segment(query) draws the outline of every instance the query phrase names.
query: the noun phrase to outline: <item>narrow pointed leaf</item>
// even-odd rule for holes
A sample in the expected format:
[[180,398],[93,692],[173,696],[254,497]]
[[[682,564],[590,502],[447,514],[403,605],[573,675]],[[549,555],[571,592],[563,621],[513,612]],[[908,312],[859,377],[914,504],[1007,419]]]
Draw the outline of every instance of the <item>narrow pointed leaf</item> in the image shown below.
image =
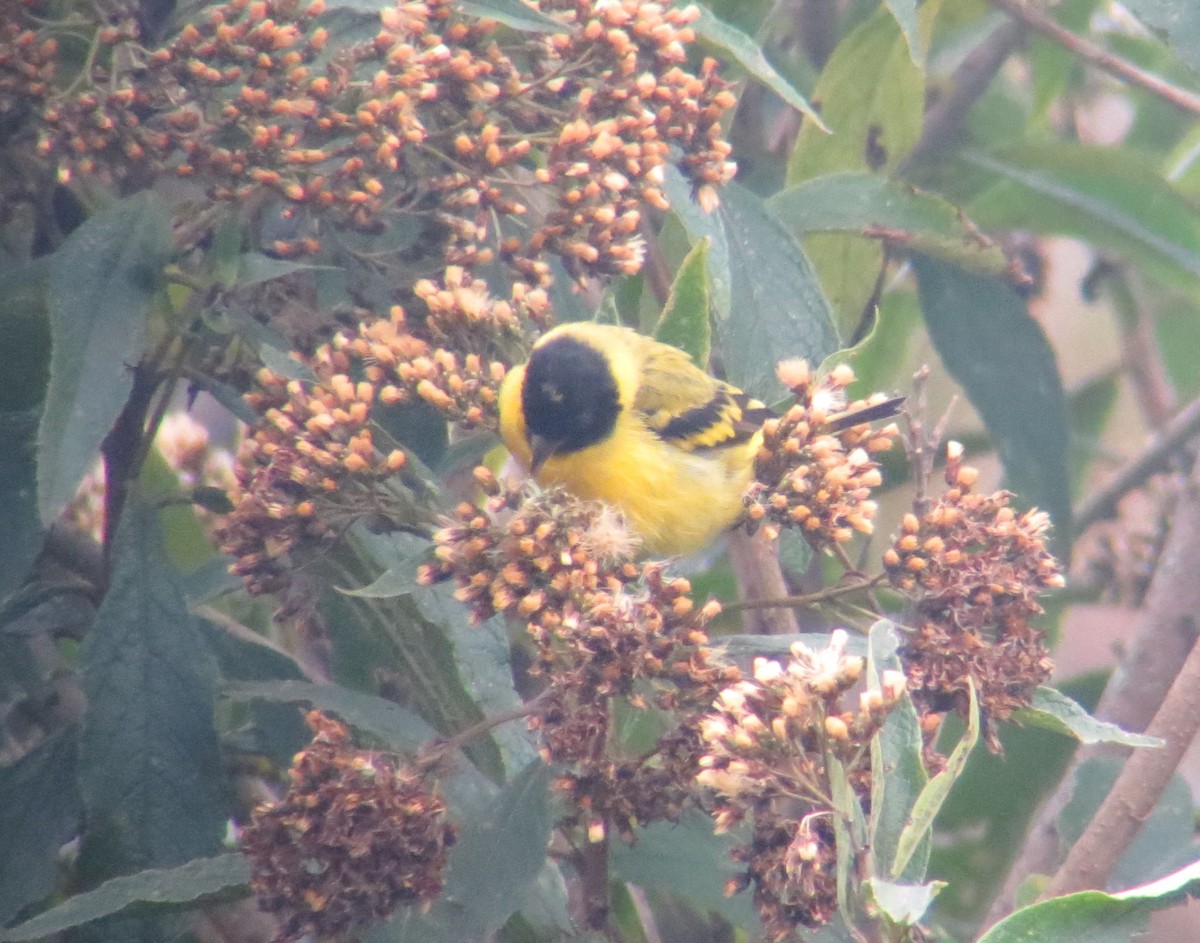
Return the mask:
[[414,713],[382,698],[335,685],[322,685],[295,680],[252,682],[232,682],[223,686],[222,695],[235,700],[251,700],[258,699],[288,703],[307,703],[318,709],[332,713],[350,725],[378,737],[397,750],[412,752],[437,737],[436,731]]
[[964,158],[970,165],[995,174],[998,181],[967,206],[972,218],[987,227],[1012,227],[1042,233],[1063,233],[1143,260],[1165,271],[1191,280],[1200,276],[1200,213],[1140,155],[1121,149],[1055,142],[1017,144],[992,152],[970,152]]
[[784,358],[803,357],[811,364],[819,363],[839,346],[832,314],[814,272],[801,247],[755,194],[734,183],[724,189],[718,213],[725,231],[729,254],[733,304],[728,318],[717,322],[721,356],[729,379],[739,387],[767,402],[777,399],[783,388],[775,375],[775,364]]
[[655,331],[656,339],[686,352],[698,366],[707,368],[712,337],[707,269],[707,259],[710,240],[706,238],[696,243],[680,265]]
[[492,19],[512,28],[524,32],[562,32],[564,28],[562,24],[531,6],[518,0],[461,0],[460,4],[465,11],[475,16]]
[[1071,517],[1070,483],[1067,464],[1070,432],[1065,398],[1055,356],[1040,326],[1029,314],[1024,301],[1006,284],[921,255],[913,255],[913,266],[917,275],[922,311],[931,337],[947,369],[962,386],[983,419],[1004,464],[1008,485],[1026,504],[1039,506],[1050,514],[1055,528],[1055,551],[1065,559],[1070,547]]
[[214,724],[215,666],[173,571],[164,558],[155,510],[136,498],[128,502],[114,546],[113,572],[108,591],[82,647],[83,681],[88,707],[80,741],[80,781],[91,837],[104,835],[116,840],[124,867],[170,867],[220,850],[226,819],[218,742]]
[[249,862],[239,853],[228,853],[213,857],[196,859],[171,869],[150,869],[108,881],[93,890],[72,896],[63,903],[21,924],[0,932],[0,942],[11,943],[37,940],[117,913],[137,904],[166,905],[188,904],[214,895],[237,890],[248,884],[250,876]]
[[924,39],[920,30],[917,14],[917,0],[886,0],[886,4],[904,35],[912,62],[919,67],[924,68],[926,49]]
[[[829,132],[821,117],[808,101],[770,62],[763,53],[761,44],[734,26],[721,19],[706,6],[697,6],[700,14],[693,25],[697,35],[709,41],[789,105],[811,120],[822,132]],[[895,0],[902,3],[911,3],[913,0]]]
[[1040,685],[1034,692],[1031,705],[1015,713],[1013,719],[1020,724],[1051,730],[1070,736],[1085,744],[1111,743],[1125,746],[1147,748],[1161,748],[1164,743],[1160,739],[1143,734],[1126,731],[1117,725],[1094,717],[1086,711],[1075,701],[1055,689]]
[[[895,858],[900,836],[913,811],[917,799],[928,782],[928,776],[922,760],[923,740],[915,708],[907,692],[893,708],[880,731],[872,740],[872,769],[880,773],[872,777],[870,842],[876,862],[892,862]],[[887,670],[903,671],[897,655],[898,638],[894,624],[883,619],[870,628],[867,682],[870,690],[880,690],[883,672]],[[903,873],[896,876],[906,882],[923,881],[929,856],[930,842],[925,840],[920,846]]]
[[133,386],[132,368],[142,357],[147,318],[162,280],[162,271],[171,251],[170,214],[154,193],[145,192],[114,204],[79,226],[52,258],[50,274],[50,316],[53,342],[49,384],[39,433],[38,497],[42,523],[50,523],[68,501],[93,462],[105,436],[120,413]]
[[904,873],[910,860],[928,836],[938,812],[964,769],[971,752],[978,740],[980,728],[979,706],[973,683],[970,689],[970,703],[967,729],[947,760],[945,768],[926,785],[917,798],[907,822],[899,837],[895,854],[889,871],[893,877]]
[[1195,862],[1166,877],[1117,894],[1109,894],[1098,891],[1086,891],[1040,902],[1017,911],[995,925],[979,938],[978,943],[1125,943],[1140,936],[1146,928],[1152,913],[1176,905],[1200,889],[1200,862]]

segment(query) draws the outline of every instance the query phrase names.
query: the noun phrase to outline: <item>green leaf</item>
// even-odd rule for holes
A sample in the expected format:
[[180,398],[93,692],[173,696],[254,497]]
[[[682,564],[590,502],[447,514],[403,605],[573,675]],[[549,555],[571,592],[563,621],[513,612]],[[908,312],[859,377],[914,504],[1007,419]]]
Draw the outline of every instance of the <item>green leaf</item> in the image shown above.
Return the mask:
[[437,732],[416,714],[382,698],[335,685],[322,685],[296,680],[236,682],[224,684],[221,695],[236,700],[264,700],[288,703],[304,703],[336,715],[351,726],[379,738],[398,751],[413,752],[437,737]]
[[1043,144],[1022,143],[988,153],[971,152],[963,156],[969,164],[997,175],[998,181],[968,205],[968,211],[979,224],[989,228],[1017,228],[1042,233],[1061,233],[1075,236],[1087,242],[1132,255],[1179,277],[1180,272],[1190,281],[1200,275],[1200,216],[1177,191],[1157,174],[1152,163],[1141,156],[1118,148],[1056,142]]
[[[391,682],[405,692],[414,709],[441,734],[448,735],[483,720],[483,714],[465,686],[455,655],[447,625],[427,616],[410,593],[384,599],[351,596],[331,590],[324,595],[322,602],[335,644],[334,658],[335,680],[354,688],[374,689],[380,671],[386,671]],[[329,587],[368,585],[389,568],[411,565],[419,541],[394,535],[375,535],[355,526],[349,539],[322,562],[323,575]],[[504,761],[494,740],[487,736],[473,740],[465,749],[473,762],[496,782],[504,778]],[[465,611],[456,615],[465,624]]]
[[[982,931],[980,925],[1000,887],[996,875],[1008,873],[1039,806],[1057,787],[1077,746],[1074,741],[1055,733],[1005,723],[999,732],[1004,752],[1002,756],[995,755],[979,743],[938,816],[929,869],[929,875],[949,882],[935,904],[939,924],[945,925],[951,939],[972,941]],[[943,725],[941,743],[952,743],[964,727],[957,716],[950,716]],[[1078,698],[1085,694],[1072,690]]]
[[0,348],[0,413],[33,409],[42,403],[47,388],[51,350],[51,334],[48,307],[48,292],[51,255],[23,264],[6,264],[0,255],[0,327],[0,335],[5,339]]
[[492,19],[512,28],[524,32],[537,32],[550,33],[567,31],[564,25],[520,0],[460,0],[459,5],[465,12],[478,17]]
[[827,755],[827,767],[833,811],[832,819],[837,856],[836,865],[837,894],[840,913],[847,924],[852,924],[858,902],[850,899],[850,876],[853,868],[856,874],[860,863],[856,859],[856,849],[866,847],[866,829],[861,806],[850,783],[843,764],[831,755]]
[[741,871],[730,856],[731,849],[739,842],[735,834],[714,835],[712,820],[696,811],[683,815],[678,823],[656,822],[640,830],[634,845],[614,844],[611,850],[612,873],[618,878],[649,890],[667,891],[678,895],[704,911],[714,910],[736,926],[754,935],[760,932],[758,915],[747,892],[726,897],[725,888]]
[[83,687],[89,704],[80,740],[80,784],[87,813],[89,841],[115,841],[116,859],[126,867],[169,867],[219,850],[226,826],[218,742],[214,726],[215,674],[211,656],[190,613],[176,575],[165,561],[155,512],[135,495],[127,503],[115,544],[111,582],[82,649]]
[[78,227],[51,259],[49,308],[53,341],[49,384],[39,432],[38,499],[42,523],[49,524],[72,496],[91,465],[104,438],[122,410],[133,385],[132,367],[142,358],[147,319],[162,280],[162,272],[171,252],[170,215],[160,199],[148,191],[113,204]]
[[553,773],[540,759],[533,761],[476,816],[464,824],[450,854],[445,891],[425,914],[409,907],[387,923],[363,935],[367,943],[451,943],[488,938],[518,909],[521,893],[532,885],[542,871],[553,822],[549,789]]
[[711,239],[705,238],[697,242],[684,259],[678,270],[654,333],[656,339],[686,352],[697,365],[707,369],[711,346],[711,326],[707,268],[707,257]]
[[[924,118],[925,83],[923,69],[915,63],[896,17],[882,8],[843,39],[833,51],[818,80],[813,96],[834,133],[827,136],[810,124],[802,125],[788,165],[786,179],[791,186],[830,173],[868,171],[885,173],[895,168],[919,140]],[[837,233],[821,233],[806,237],[804,246],[844,335],[855,330],[874,294],[885,259],[881,244]],[[932,23],[941,5],[940,0],[924,3],[919,14],[922,44],[927,46]]]
[[886,5],[892,14],[904,35],[912,62],[920,68],[924,67],[926,50],[924,38],[919,27],[917,11],[917,0],[886,0]]
[[874,902],[891,923],[903,927],[914,926],[923,916],[940,890],[945,886],[945,882],[935,882],[915,885],[894,883],[877,878],[873,878],[865,882]]
[[1124,6],[1150,28],[1165,33],[1167,43],[1179,58],[1200,76],[1200,7],[1192,0],[1124,0]]
[[213,857],[194,859],[171,869],[150,869],[108,881],[93,890],[72,896],[63,903],[12,928],[0,931],[0,942],[9,943],[37,940],[117,913],[137,904],[166,905],[190,904],[208,897],[244,888],[250,880],[250,863],[239,853],[227,853]]
[[338,591],[350,596],[371,599],[386,599],[412,594],[415,584],[415,577],[418,563],[414,560],[410,566],[401,565],[390,568],[368,585],[358,588],[347,588],[337,587]]
[[845,172],[822,175],[783,190],[766,201],[770,211],[798,237],[825,232],[837,232],[879,239],[886,243],[925,252],[982,273],[1003,276],[1010,270],[1009,262],[1002,249],[969,224],[961,210],[940,196],[919,191],[904,183],[871,173]]
[[799,356],[816,365],[840,345],[831,311],[803,250],[757,196],[735,183],[724,188],[718,213],[724,228],[729,251],[732,300],[730,315],[716,323],[721,355],[729,380],[750,394],[768,402],[778,399],[783,389],[774,372],[777,361]]
[[973,682],[970,688],[970,706],[966,731],[948,758],[944,769],[928,782],[915,801],[911,814],[897,841],[896,853],[889,870],[893,876],[903,874],[909,862],[931,830],[935,819],[954,784],[965,768],[969,756],[979,738],[979,706]]
[[[890,712],[881,730],[872,740],[872,769],[880,772],[872,777],[870,843],[876,862],[885,863],[895,860],[900,836],[928,779],[922,759],[923,740],[915,708],[907,692]],[[867,683],[870,690],[879,691],[884,670],[903,671],[896,653],[899,641],[894,624],[887,620],[880,620],[870,628],[867,670]],[[923,842],[903,873],[896,876],[905,881],[917,882],[923,879],[929,856],[929,842]]]
[[725,229],[719,213],[706,213],[692,198],[691,185],[676,167],[670,165],[665,172],[664,189],[674,214],[686,232],[693,246],[706,238],[709,243],[706,264],[710,305],[718,323],[728,319],[732,311],[733,297],[730,251]]
[[[911,58],[909,44],[897,20],[888,10],[881,10],[840,41],[825,66],[812,95],[833,132],[827,135],[811,123],[802,126],[787,170],[787,183],[794,184],[819,175],[841,171],[882,171],[894,169],[918,141],[923,125],[925,101],[924,70]],[[932,25],[941,4],[939,0],[922,4],[919,15],[921,44],[927,44]]]
[[328,266],[272,257],[258,252],[246,252],[240,256],[235,286],[244,288],[287,276],[296,272],[337,268],[333,266]]
[[[433,621],[444,626],[453,647],[459,675],[472,698],[485,715],[495,717],[520,711],[523,701],[515,686],[511,644],[506,623],[502,617],[494,617],[476,625],[469,624],[464,606],[454,598],[452,589],[447,583],[432,587],[418,587],[414,593],[414,599],[422,612]],[[506,770],[522,769],[538,755],[535,738],[523,722],[506,723],[491,732],[491,737],[500,749]]]
[[[830,133],[821,117],[802,94],[782,75],[774,67],[763,53],[761,44],[736,27],[721,19],[706,6],[696,6],[700,13],[693,25],[696,34],[713,44],[786,103],[807,117],[823,132]],[[897,0],[903,4],[913,0]]]
[[36,439],[38,420],[36,412],[29,410],[17,411],[0,411],[0,442],[5,443],[0,453],[0,534],[4,535],[0,543],[0,600],[17,590],[25,578],[41,546],[42,530],[38,515],[36,495]]
[[1125,731],[1115,724],[1097,719],[1086,711],[1075,701],[1055,689],[1041,685],[1034,691],[1031,705],[1016,712],[1012,718],[1020,724],[1055,731],[1072,737],[1084,744],[1109,743],[1132,747],[1159,748],[1165,744],[1160,739],[1142,734]]
[[203,607],[203,614],[198,614],[197,623],[217,661],[221,676],[224,681],[306,680],[306,676],[300,663],[289,653],[217,611]]
[[1178,904],[1189,894],[1195,894],[1200,886],[1200,862],[1195,862],[1168,876],[1155,882],[1117,894],[1108,894],[1098,891],[1086,891],[1037,903],[1017,911],[995,925],[979,939],[977,943],[1126,943],[1143,933],[1153,912]]
[[931,337],[948,371],[955,377],[981,415],[1004,464],[1008,485],[1026,503],[1041,507],[1050,514],[1056,528],[1054,536],[1056,553],[1066,560],[1070,549],[1071,508],[1068,466],[1069,426],[1065,401],[1054,353],[1039,325],[1030,316],[1022,299],[1008,286],[998,280],[979,276],[919,254],[912,261],[917,277],[923,314]]
[[0,856],[0,925],[6,924],[26,906],[49,895],[56,887],[60,872],[60,851],[78,832],[82,817],[82,807],[77,786],[77,730],[68,729],[41,743],[15,763],[0,770],[0,794],[4,799],[0,806],[0,847],[11,851]]

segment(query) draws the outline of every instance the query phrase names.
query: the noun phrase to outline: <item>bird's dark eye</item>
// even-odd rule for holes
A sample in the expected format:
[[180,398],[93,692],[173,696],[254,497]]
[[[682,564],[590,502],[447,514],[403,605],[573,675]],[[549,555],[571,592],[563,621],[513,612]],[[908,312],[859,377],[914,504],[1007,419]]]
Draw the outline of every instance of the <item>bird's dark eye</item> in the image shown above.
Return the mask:
[[595,349],[568,335],[559,335],[535,349],[527,365],[522,394],[522,403],[528,433],[552,442],[558,454],[577,451],[602,441],[612,431],[621,408],[615,379],[604,356]]

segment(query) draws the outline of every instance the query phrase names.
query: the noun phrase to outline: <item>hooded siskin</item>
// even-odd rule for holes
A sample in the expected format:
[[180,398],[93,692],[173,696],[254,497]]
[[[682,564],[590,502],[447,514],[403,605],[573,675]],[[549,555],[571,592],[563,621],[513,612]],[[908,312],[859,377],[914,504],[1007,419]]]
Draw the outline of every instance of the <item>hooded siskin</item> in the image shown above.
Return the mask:
[[705,373],[683,352],[622,327],[576,322],[554,328],[537,341],[526,364],[509,372],[500,391],[500,431],[508,449],[542,486],[560,485],[580,498],[600,500],[620,510],[649,553],[661,555],[685,554],[706,546],[738,520],[743,508],[742,496],[751,479],[753,461],[761,441],[761,425],[772,412],[736,388]]

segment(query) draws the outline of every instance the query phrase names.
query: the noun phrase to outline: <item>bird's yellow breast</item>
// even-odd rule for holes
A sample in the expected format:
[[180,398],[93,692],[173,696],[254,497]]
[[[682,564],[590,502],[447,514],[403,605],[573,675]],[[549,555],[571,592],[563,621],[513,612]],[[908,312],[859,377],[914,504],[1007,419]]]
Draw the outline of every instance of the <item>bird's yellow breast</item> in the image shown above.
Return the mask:
[[[762,440],[759,434],[733,446],[688,451],[661,439],[636,413],[623,409],[612,435],[603,441],[573,453],[551,456],[534,477],[543,486],[560,485],[580,498],[602,501],[620,510],[649,553],[660,555],[686,554],[708,545],[736,522],[743,509],[742,495],[749,484],[753,458]],[[524,467],[530,467],[531,456],[520,406],[521,367],[511,372],[501,391],[501,434],[508,448]]]

